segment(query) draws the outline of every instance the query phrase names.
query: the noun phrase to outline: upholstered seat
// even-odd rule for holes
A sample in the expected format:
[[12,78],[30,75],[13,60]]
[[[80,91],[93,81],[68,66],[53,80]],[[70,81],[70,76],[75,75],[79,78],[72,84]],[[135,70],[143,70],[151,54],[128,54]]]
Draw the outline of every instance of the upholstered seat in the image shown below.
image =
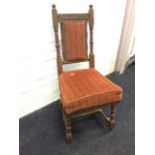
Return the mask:
[[87,69],[72,71],[70,71],[62,73],[59,77],[60,85],[61,97],[61,101],[63,105],[65,112],[69,114],[75,112],[79,110],[85,109],[93,107],[110,103],[114,103],[120,101],[122,98],[122,88],[115,84],[107,78],[94,69],[90,68],[91,69]]

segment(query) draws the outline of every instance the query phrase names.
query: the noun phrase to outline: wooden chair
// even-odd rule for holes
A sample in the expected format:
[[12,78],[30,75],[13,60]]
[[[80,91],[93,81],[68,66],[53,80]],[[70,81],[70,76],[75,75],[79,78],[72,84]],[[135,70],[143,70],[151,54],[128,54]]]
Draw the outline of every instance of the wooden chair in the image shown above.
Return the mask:
[[[106,120],[109,126],[109,130],[113,128],[115,124],[115,105],[121,101],[123,92],[122,88],[115,84],[107,78],[98,72],[94,67],[93,39],[94,14],[93,8],[90,4],[88,13],[78,14],[58,14],[55,5],[52,5],[53,25],[55,33],[56,48],[57,54],[57,63],[58,73],[60,92],[60,99],[62,107],[63,118],[65,126],[66,132],[66,140],[69,144],[72,140],[71,123],[71,119],[75,117],[83,116],[91,114],[98,112],[102,114],[102,115]],[[70,71],[63,72],[63,65],[66,64],[81,62],[89,61],[89,69],[85,69]],[[105,115],[102,111],[102,107],[107,105],[111,107],[111,113],[109,117]],[[89,25],[90,35],[90,51],[88,56],[87,39],[87,25]],[[62,55],[60,51],[59,37],[59,25],[61,29],[62,51]]]

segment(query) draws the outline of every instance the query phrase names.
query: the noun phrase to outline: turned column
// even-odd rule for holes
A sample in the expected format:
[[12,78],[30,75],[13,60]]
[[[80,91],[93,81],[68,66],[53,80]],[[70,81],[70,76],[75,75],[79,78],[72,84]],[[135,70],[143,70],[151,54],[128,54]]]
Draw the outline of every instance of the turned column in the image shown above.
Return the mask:
[[89,22],[90,34],[90,50],[89,59],[90,59],[89,63],[89,67],[94,68],[94,59],[93,44],[93,33],[94,19],[94,14],[93,5],[90,5],[89,7],[88,18]]
[[61,74],[62,72],[62,63],[60,53],[60,46],[59,42],[58,27],[58,16],[56,8],[56,5],[54,4],[51,6],[53,7],[52,12],[53,20],[53,24],[55,35],[56,46],[55,44],[56,48],[57,54],[57,60],[58,74]]
[[66,115],[64,111],[63,112],[63,118],[65,125],[66,139],[66,143],[71,143],[72,141],[72,137],[71,124],[71,117]]
[[109,128],[110,130],[113,129],[114,125],[115,127],[115,106],[113,104],[111,107],[111,113],[110,117]]

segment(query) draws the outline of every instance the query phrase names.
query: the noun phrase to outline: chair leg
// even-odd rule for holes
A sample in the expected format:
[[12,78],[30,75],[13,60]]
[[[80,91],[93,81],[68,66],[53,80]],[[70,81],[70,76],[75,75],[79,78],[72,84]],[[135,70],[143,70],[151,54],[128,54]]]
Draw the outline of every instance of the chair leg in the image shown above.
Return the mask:
[[109,124],[109,129],[112,130],[114,128],[115,124],[115,106],[111,106],[111,112]]
[[63,111],[64,122],[65,126],[65,131],[66,129],[65,133],[66,131],[66,143],[71,143],[72,142],[72,138],[71,125],[71,117],[66,115]]

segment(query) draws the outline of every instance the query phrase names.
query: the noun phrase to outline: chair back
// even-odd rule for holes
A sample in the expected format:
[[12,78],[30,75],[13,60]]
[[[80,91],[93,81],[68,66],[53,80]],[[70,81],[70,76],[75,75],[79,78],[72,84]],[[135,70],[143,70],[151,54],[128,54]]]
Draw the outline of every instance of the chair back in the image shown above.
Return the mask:
[[[63,71],[62,66],[65,64],[75,63],[80,62],[89,61],[89,67],[95,68],[94,67],[94,62],[93,43],[93,31],[94,19],[94,15],[93,6],[91,5],[90,4],[88,13],[72,14],[59,14],[56,9],[56,5],[52,5],[53,26],[54,28],[56,45],[57,57],[58,74],[61,74]],[[89,39],[90,45],[90,51],[88,55],[87,30],[87,25],[89,25],[89,31],[90,41]],[[59,25],[60,27],[61,32],[62,50],[62,55],[60,52],[59,33]]]

